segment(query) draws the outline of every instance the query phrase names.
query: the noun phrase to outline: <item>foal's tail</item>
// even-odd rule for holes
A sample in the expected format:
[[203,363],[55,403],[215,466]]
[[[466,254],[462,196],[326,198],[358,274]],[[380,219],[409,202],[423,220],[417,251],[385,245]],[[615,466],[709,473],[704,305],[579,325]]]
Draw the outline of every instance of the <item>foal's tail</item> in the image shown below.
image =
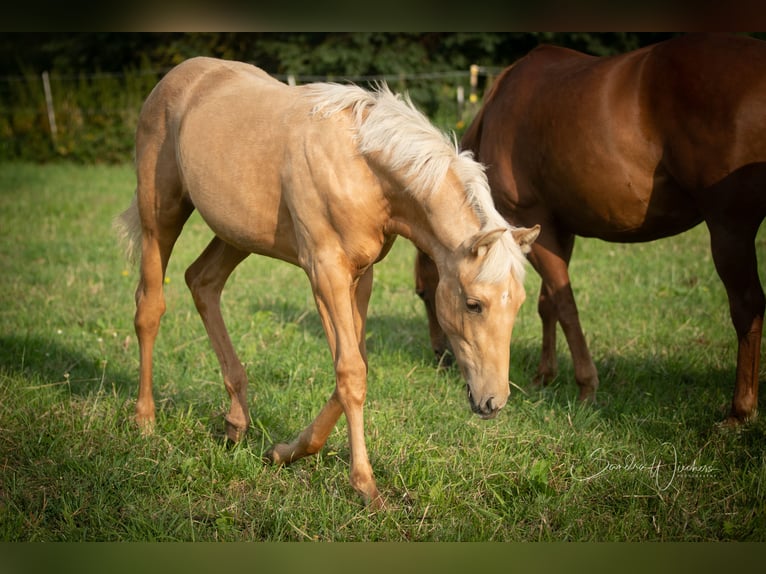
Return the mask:
[[113,227],[126,254],[127,259],[132,263],[136,261],[142,235],[142,230],[137,201],[135,194],[129,207],[122,213],[113,220]]

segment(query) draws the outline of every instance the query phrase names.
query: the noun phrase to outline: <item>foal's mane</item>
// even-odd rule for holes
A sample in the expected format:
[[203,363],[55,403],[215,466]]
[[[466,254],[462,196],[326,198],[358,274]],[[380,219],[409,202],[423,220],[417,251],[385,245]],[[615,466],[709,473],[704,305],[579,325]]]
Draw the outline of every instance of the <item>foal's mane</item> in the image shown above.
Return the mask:
[[[484,230],[510,226],[495,210],[483,165],[473,160],[471,151],[459,151],[455,137],[450,138],[431,123],[412,103],[408,95],[394,94],[384,82],[379,84],[371,92],[358,86],[333,83],[316,83],[304,86],[308,96],[315,103],[311,113],[327,117],[343,110],[350,109],[355,120],[356,134],[360,153],[366,155],[374,153],[393,170],[403,172],[409,183],[407,189],[415,199],[426,200],[439,186],[451,168],[466,190],[466,202],[473,208]],[[518,282],[524,279],[524,255],[510,233],[505,233],[488,253],[477,280],[491,282],[502,281],[509,268]]]

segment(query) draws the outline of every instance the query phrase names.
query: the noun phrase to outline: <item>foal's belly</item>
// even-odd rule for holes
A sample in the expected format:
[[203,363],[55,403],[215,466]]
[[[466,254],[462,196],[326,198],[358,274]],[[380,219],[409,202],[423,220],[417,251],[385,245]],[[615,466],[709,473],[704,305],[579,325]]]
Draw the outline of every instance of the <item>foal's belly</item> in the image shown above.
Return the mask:
[[279,201],[272,198],[270,193],[257,193],[258,189],[221,185],[214,188],[200,186],[189,191],[192,201],[202,217],[214,233],[226,242],[243,251],[274,257],[296,264],[298,262],[296,241],[292,218],[288,210]]

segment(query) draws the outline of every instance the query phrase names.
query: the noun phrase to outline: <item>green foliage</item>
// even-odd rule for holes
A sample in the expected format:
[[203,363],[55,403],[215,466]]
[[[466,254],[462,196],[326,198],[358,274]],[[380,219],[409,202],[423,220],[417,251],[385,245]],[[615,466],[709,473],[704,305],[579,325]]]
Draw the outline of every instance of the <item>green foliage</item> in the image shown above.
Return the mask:
[[[192,33],[120,34],[102,33],[80,34],[0,34],[0,84],[0,160],[46,161],[63,158],[83,163],[117,163],[131,161],[136,120],[143,101],[164,72],[191,56],[203,55],[251,62],[283,80],[292,75],[300,83],[319,80],[343,81],[349,79],[361,84],[382,77],[397,91],[408,91],[414,103],[440,127],[460,134],[477,109],[475,104],[458,109],[456,94],[460,86],[469,95],[469,67],[474,64],[484,67],[478,88],[478,96],[492,80],[493,71],[505,67],[539,43],[546,42],[570,46],[599,55],[616,54],[668,36],[661,34],[608,33],[395,33],[373,32],[341,33],[302,32],[298,33]],[[40,73],[49,71],[58,136],[51,135]]]
[[[736,344],[724,293],[711,262],[705,228],[652,244],[622,245],[578,239],[571,269],[582,320],[602,379],[597,407],[579,405],[566,343],[559,341],[560,376],[543,391],[529,387],[539,359],[540,325],[533,299],[541,282],[530,269],[525,302],[514,329],[511,353],[512,396],[496,419],[484,422],[469,412],[462,379],[455,370],[439,371],[433,366],[423,307],[412,290],[413,247],[401,238],[377,269],[367,331],[370,367],[365,419],[368,449],[380,488],[390,509],[371,515],[348,484],[348,442],[343,418],[319,455],[282,469],[263,465],[260,456],[273,441],[293,438],[314,417],[333,389],[333,373],[328,348],[305,275],[292,265],[262,257],[251,256],[232,275],[223,296],[223,309],[235,347],[247,366],[252,428],[242,445],[225,444],[223,418],[228,406],[219,368],[184,282],[183,273],[212,236],[197,214],[189,221],[170,262],[166,292],[168,308],[156,347],[155,384],[158,418],[155,435],[143,438],[133,424],[138,361],[132,323],[136,272],[126,264],[111,232],[111,219],[129,204],[135,179],[130,167],[59,165],[0,164],[0,287],[5,301],[0,322],[0,540],[15,541],[634,541],[766,540],[766,418],[736,429],[718,427],[731,400]],[[766,238],[761,231],[756,248],[763,254]]]
[[54,106],[55,135],[49,122],[41,76],[31,74],[6,82],[4,91],[0,92],[0,161],[16,160],[41,161],[68,159],[83,163],[122,163],[131,160],[138,114],[143,101],[159,78],[157,73],[129,70],[122,74],[70,75],[50,74],[50,85]]

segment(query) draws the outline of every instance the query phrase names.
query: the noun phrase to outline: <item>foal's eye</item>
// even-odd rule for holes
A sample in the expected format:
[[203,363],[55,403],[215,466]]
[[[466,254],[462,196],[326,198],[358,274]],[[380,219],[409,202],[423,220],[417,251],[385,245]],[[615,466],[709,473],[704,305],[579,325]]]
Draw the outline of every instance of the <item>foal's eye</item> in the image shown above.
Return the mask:
[[482,313],[482,306],[480,302],[475,300],[466,300],[466,307],[468,312],[478,314]]

